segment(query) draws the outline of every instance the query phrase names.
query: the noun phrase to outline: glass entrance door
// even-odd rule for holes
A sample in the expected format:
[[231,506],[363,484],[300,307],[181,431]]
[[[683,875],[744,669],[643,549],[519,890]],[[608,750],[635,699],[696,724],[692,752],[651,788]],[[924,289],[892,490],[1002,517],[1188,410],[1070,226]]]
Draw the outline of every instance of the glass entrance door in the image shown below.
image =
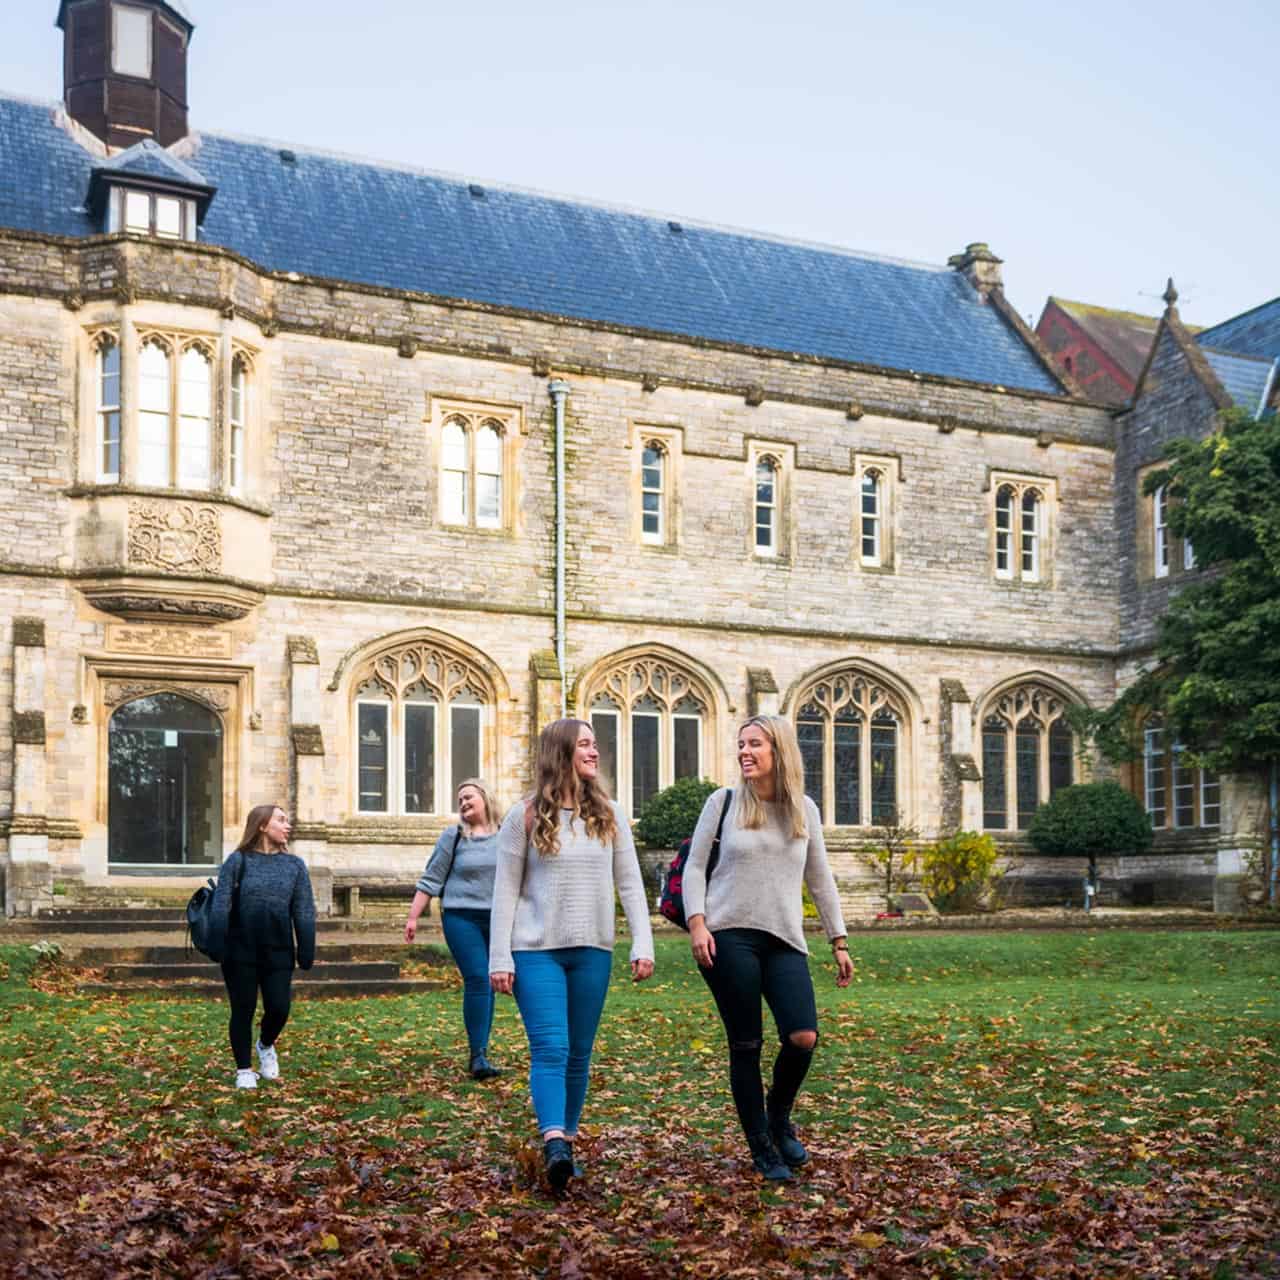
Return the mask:
[[110,720],[108,774],[108,856],[110,864],[213,867],[221,862],[222,822],[222,728],[215,714],[187,698],[164,692],[141,697],[118,708]]

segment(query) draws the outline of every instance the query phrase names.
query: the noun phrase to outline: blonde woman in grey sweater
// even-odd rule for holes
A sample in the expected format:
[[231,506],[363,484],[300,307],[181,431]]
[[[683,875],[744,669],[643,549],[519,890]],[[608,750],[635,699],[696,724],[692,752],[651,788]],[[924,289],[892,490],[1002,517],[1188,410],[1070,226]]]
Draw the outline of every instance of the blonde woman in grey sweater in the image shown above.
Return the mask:
[[[818,1038],[816,1006],[803,927],[802,887],[807,884],[834,954],[837,987],[847,987],[853,972],[838,894],[827,859],[818,807],[804,794],[802,762],[793,726],[780,716],[755,716],[739,729],[737,750],[742,782],[731,791],[720,789],[707,799],[693,836],[682,883],[693,954],[717,1004],[728,1042],[730,1087],[756,1168],[767,1180],[784,1181],[809,1158],[791,1123],[792,1106],[809,1068]],[[780,1044],[767,1096],[761,1074],[763,1038],[762,997],[773,1015]],[[729,804],[721,834],[719,859],[708,878],[709,859],[726,800]]]
[[499,833],[490,934],[489,978],[495,992],[515,995],[531,1048],[530,1089],[544,1148],[544,1163],[549,1183],[558,1193],[575,1171],[572,1148],[586,1096],[591,1055],[611,972],[615,930],[615,890],[622,903],[631,935],[630,965],[633,982],[652,976],[654,953],[646,896],[629,824],[621,809],[611,802],[598,778],[599,756],[592,728],[580,719],[561,719],[545,727],[539,739],[534,793],[509,811]]

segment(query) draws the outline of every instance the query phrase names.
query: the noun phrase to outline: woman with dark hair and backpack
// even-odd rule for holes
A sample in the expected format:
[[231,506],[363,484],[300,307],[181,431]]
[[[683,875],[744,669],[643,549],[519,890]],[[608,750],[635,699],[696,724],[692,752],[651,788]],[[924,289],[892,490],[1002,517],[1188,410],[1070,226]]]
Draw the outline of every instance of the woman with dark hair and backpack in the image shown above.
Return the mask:
[[404,930],[405,941],[411,945],[416,937],[417,921],[434,896],[440,900],[442,926],[447,944],[464,982],[463,1019],[470,1050],[469,1071],[474,1079],[484,1081],[500,1075],[502,1071],[490,1063],[487,1056],[494,1009],[494,995],[488,976],[490,925],[499,817],[495,800],[485,781],[475,777],[462,782],[457,789],[458,823],[450,825],[441,835],[417,885]]
[[[803,767],[794,728],[780,716],[759,716],[748,719],[739,730],[737,748],[741,778],[724,813],[727,789],[717,790],[706,802],[692,838],[682,888],[693,954],[716,1002],[728,1040],[730,1089],[756,1168],[767,1180],[784,1181],[809,1158],[791,1123],[792,1106],[811,1063],[818,1037],[816,1005],[803,930],[803,887],[807,884],[833,949],[837,987],[847,987],[853,972],[837,889],[826,856],[819,811],[804,792]],[[780,1045],[767,1095],[760,1071],[763,1040],[762,997],[774,1017]],[[718,825],[722,822],[719,859],[708,879],[707,868]]]
[[515,996],[531,1047],[530,1089],[544,1148],[544,1167],[551,1187],[558,1193],[575,1171],[572,1149],[587,1091],[590,1059],[610,977],[615,933],[615,889],[623,907],[632,938],[630,964],[633,982],[652,976],[654,951],[645,890],[628,821],[599,781],[599,756],[592,728],[580,719],[559,719],[543,729],[538,742],[535,790],[508,813],[500,829],[492,915],[489,970],[494,991]]
[[[295,965],[309,971],[315,961],[315,906],[307,868],[302,859],[286,851],[291,823],[279,805],[261,804],[250,810],[240,844],[222,865],[214,895],[210,953],[220,960],[231,1008],[229,1034],[237,1071],[236,1088],[257,1088],[258,1076],[274,1080],[280,1076],[276,1042],[290,1014],[292,973]],[[261,990],[263,1013],[256,1045],[260,1072],[251,1069],[252,1022]]]

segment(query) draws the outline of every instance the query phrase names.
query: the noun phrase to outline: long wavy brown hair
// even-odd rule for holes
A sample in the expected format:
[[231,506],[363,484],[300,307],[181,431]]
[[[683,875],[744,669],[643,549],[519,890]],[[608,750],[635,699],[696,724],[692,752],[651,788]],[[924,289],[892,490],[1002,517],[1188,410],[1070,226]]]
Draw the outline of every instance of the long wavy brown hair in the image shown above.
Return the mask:
[[614,814],[607,792],[598,779],[581,779],[572,765],[578,739],[584,727],[590,732],[590,726],[581,719],[568,718],[555,721],[545,727],[539,737],[536,763],[534,791],[525,804],[533,806],[532,844],[543,856],[555,856],[560,850],[560,814],[562,795],[571,795],[574,818],[582,818],[589,836],[606,844],[611,843],[617,830]]
[[243,835],[235,851],[242,852],[246,850],[255,851],[259,836],[276,809],[284,810],[283,806],[276,803],[255,805],[250,811],[247,817]]

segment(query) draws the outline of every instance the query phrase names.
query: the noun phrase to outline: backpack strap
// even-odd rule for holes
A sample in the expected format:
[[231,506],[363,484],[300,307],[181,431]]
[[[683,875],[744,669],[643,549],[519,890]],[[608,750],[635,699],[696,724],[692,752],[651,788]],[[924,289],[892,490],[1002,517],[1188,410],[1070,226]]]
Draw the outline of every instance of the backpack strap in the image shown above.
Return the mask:
[[456,857],[458,846],[462,837],[462,825],[459,821],[455,834],[450,853],[449,865],[441,882],[439,897],[442,902],[443,892],[453,868]]
[[708,880],[718,864],[720,856],[721,840],[723,829],[733,798],[733,788],[726,788],[726,793],[716,831],[708,857],[705,875]]

